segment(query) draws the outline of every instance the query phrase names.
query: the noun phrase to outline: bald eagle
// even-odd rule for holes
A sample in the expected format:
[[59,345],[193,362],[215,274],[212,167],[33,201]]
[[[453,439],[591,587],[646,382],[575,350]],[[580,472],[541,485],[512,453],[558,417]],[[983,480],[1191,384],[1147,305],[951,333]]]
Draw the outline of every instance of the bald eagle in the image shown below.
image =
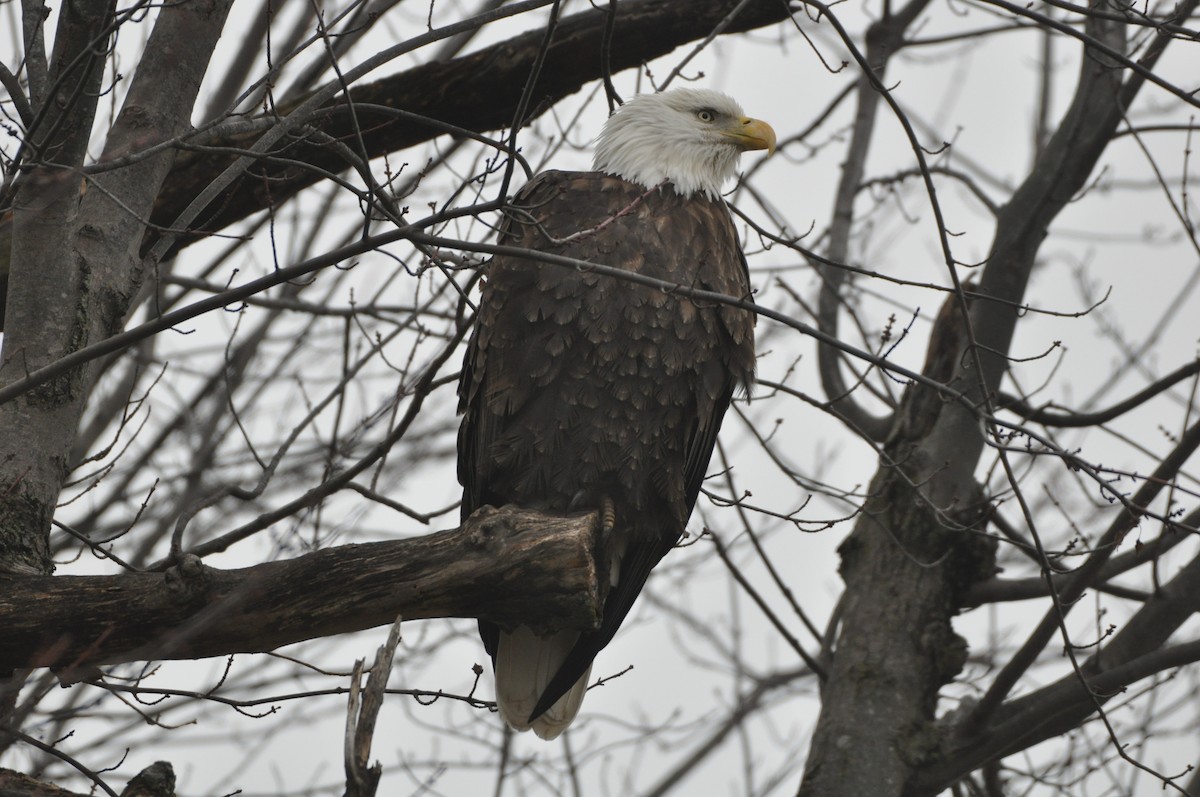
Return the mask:
[[[510,630],[480,620],[480,635],[493,662],[498,708],[510,726],[553,740],[577,715],[596,654],[610,642],[656,564],[679,541],[698,495],[722,419],[735,391],[748,387],[754,371],[753,315],[745,310],[704,302],[615,278],[517,257],[497,256],[485,268],[486,279],[459,386],[459,475],[464,519],[481,506],[510,504],[564,513],[597,508],[611,523],[610,587],[599,628],[540,636],[524,625]],[[775,134],[767,123],[746,117],[734,99],[711,90],[678,89],[631,99],[610,117],[598,139],[592,172],[543,171],[528,182],[512,201],[500,231],[500,243],[620,268],[674,283],[743,298],[750,295],[747,269],[731,214],[719,195],[745,150],[774,150]]]

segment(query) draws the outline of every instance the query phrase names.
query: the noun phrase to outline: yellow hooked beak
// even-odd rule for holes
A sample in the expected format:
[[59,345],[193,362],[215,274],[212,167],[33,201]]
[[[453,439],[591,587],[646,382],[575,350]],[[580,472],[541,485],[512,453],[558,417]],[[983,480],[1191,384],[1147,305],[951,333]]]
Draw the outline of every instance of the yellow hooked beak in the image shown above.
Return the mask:
[[727,137],[734,139],[743,151],[758,150],[767,150],[769,155],[774,153],[777,139],[774,129],[766,122],[756,119],[745,117],[735,121],[733,129],[721,132]]

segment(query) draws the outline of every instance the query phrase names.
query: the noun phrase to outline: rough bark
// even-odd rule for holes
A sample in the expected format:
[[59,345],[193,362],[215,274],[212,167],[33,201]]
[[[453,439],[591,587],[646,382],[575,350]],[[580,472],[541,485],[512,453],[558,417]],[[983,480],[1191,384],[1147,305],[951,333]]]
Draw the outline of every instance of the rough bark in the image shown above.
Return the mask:
[[356,663],[352,674],[343,749],[346,784],[342,797],[376,797],[383,769],[379,762],[369,766],[370,754],[379,714],[383,706],[387,683],[391,673],[396,648],[400,641],[401,621],[397,620],[393,625],[385,644],[378,649],[367,678],[366,685],[362,685],[365,660],[359,659]]
[[133,778],[122,791],[120,797],[175,797],[175,775],[172,767],[168,762],[158,761],[148,767]]
[[[125,789],[121,790],[120,797],[174,797],[175,778],[173,767],[167,762],[159,761],[149,766],[129,781]],[[85,797],[80,793],[66,790],[48,783],[43,782],[21,773],[6,769],[0,769],[0,797]]]
[[66,790],[45,782],[39,781],[25,774],[7,769],[0,769],[0,796],[5,797],[85,797],[80,793]]
[[[938,689],[959,671],[966,650],[949,625],[972,581],[991,576],[991,549],[974,533],[985,513],[974,474],[985,441],[979,416],[960,402],[942,403],[918,385],[908,387],[872,486],[872,497],[841,551],[846,592],[834,660],[823,693],[822,710],[799,794],[824,797],[870,794],[880,797],[936,793],[919,776],[942,761],[947,734],[934,725]],[[960,390],[982,407],[996,394],[1007,366],[1007,353],[1036,256],[1050,223],[1085,183],[1121,118],[1121,71],[1093,50],[1087,49],[1073,103],[1025,181],[999,214],[992,249],[976,292],[999,300],[977,299],[967,309],[952,296],[935,323],[925,373]],[[1088,18],[1088,33],[1117,51],[1124,51],[1124,24],[1101,18]]]
[[286,644],[389,624],[402,615],[406,620],[440,617],[485,618],[507,627],[521,623],[538,629],[595,628],[604,596],[596,570],[597,514],[557,517],[520,509],[484,507],[460,527],[413,539],[342,546],[295,558],[234,570],[214,570],[193,559],[167,571],[90,577],[25,575],[0,576],[0,673],[16,668],[56,667],[64,679],[86,678],[95,665],[143,660],[190,659],[235,653],[268,651]]
[[[852,533],[840,547],[842,576],[846,584],[840,635],[822,695],[822,709],[800,792],[805,797],[872,794],[881,797],[907,794],[915,772],[937,760],[941,736],[934,722],[938,690],[959,672],[967,657],[966,643],[950,627],[968,587],[994,573],[994,544],[972,531],[982,526],[985,507],[980,490],[974,486],[935,506],[919,487],[918,473],[934,471],[920,447],[948,405],[932,390],[913,386],[907,391],[878,471],[871,484],[870,497]],[[924,374],[942,382],[953,373],[964,326],[952,296],[938,317]]]
[[[0,375],[0,384],[6,384],[62,355],[81,334],[78,307],[81,277],[71,257],[69,236],[63,234],[75,220],[82,185],[78,173],[83,163],[100,87],[113,0],[89,0],[70,4],[60,17],[50,75],[51,93],[38,111],[40,120],[28,134],[33,165],[18,185],[14,202],[11,274],[6,299],[6,326]],[[0,458],[6,469],[0,480],[0,568],[24,572],[49,572],[50,566],[46,534],[61,481],[66,476],[66,455],[59,455],[60,444],[47,438],[76,425],[83,391],[78,379],[64,378],[43,386],[18,400],[0,407]]]

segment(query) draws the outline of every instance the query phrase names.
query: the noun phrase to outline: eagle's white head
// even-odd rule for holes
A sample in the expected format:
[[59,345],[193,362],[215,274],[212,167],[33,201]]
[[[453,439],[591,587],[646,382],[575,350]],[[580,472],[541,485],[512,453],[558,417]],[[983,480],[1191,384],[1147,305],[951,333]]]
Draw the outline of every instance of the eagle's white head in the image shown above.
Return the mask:
[[773,129],[765,122],[747,117],[738,103],[727,95],[713,90],[679,88],[656,94],[638,95],[616,110],[606,123],[598,140],[594,160],[594,169],[651,188],[669,179],[679,194],[687,197],[699,191],[714,199],[718,198],[723,184],[733,177],[740,153],[750,150],[774,151],[776,139]]

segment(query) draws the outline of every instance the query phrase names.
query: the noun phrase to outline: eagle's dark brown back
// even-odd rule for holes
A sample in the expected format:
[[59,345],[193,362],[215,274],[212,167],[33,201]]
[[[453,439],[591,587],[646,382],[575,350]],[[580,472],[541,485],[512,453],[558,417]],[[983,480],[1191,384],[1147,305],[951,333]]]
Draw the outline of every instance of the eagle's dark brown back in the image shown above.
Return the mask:
[[[487,266],[481,302],[460,381],[459,479],[464,488],[462,517],[485,505],[515,504],[559,511],[595,508],[605,495],[614,503],[616,524],[630,539],[619,577],[606,602],[602,628],[582,636],[533,713],[544,711],[584,673],[596,653],[610,641],[654,566],[677,541],[694,506],[724,413],[737,387],[748,386],[754,370],[753,314],[727,305],[699,303],[681,295],[611,277],[522,258],[498,256]],[[501,243],[620,268],[682,285],[749,299],[749,277],[733,223],[725,204],[702,197],[680,198],[671,186],[650,190],[601,173],[548,171],[538,175],[517,195],[501,231]],[[489,653],[495,657],[496,627],[481,621],[480,630]]]

